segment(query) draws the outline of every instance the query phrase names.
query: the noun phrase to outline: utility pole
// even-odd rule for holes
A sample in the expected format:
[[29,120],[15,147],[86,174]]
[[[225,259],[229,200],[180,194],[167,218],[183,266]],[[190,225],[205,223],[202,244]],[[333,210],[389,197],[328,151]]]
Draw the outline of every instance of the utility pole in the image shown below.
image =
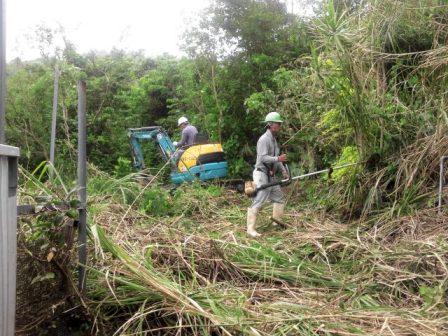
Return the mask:
[[13,336],[15,332],[16,290],[17,256],[17,201],[16,197],[17,189],[17,179],[19,148],[8,146],[4,144],[6,142],[5,127],[6,72],[5,69],[6,64],[5,37],[5,0],[0,0],[0,336]]
[[57,119],[58,101],[58,93],[59,73],[59,69],[57,61],[56,61],[54,73],[54,87],[53,102],[52,119],[51,128],[50,151],[50,179],[52,179],[54,171],[55,155],[56,128]]
[[5,0],[0,0],[0,144],[4,143],[6,142],[5,129],[6,125],[5,110],[6,86],[6,73],[5,69],[6,63],[5,38]]

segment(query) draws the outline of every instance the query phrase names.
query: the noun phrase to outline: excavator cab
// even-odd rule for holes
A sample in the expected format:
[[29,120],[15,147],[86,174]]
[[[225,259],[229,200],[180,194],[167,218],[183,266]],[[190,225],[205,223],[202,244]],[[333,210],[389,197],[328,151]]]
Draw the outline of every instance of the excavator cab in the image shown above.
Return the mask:
[[178,185],[184,182],[190,182],[196,179],[203,181],[226,177],[228,172],[228,167],[221,144],[217,143],[205,143],[204,138],[197,139],[196,143],[184,149],[182,154],[177,160],[175,155],[176,149],[167,133],[160,126],[150,126],[152,127],[134,128],[128,129],[128,136],[131,144],[134,167],[139,170],[145,169],[145,165],[142,148],[142,143],[147,140],[154,141],[159,148],[165,161],[170,161],[172,169],[170,176],[171,182]]

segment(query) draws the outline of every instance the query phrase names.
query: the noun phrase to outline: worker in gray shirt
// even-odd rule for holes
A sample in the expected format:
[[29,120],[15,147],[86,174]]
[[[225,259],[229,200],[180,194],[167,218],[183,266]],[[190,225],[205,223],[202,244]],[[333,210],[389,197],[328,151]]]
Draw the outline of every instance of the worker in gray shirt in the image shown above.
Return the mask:
[[[280,130],[283,120],[278,112],[271,112],[266,115],[265,121],[267,130],[259,139],[257,143],[257,158],[255,168],[253,172],[253,181],[257,187],[272,182],[277,171],[281,171],[284,179],[289,178],[287,170],[283,163],[287,161],[286,154],[280,154],[280,150],[275,137]],[[281,188],[277,185],[259,191],[256,195],[250,208],[248,208],[247,217],[247,234],[252,237],[256,237],[260,235],[255,229],[256,220],[257,214],[265,202],[269,200],[273,202],[273,218],[280,220],[284,211],[284,197]]]
[[181,148],[192,145],[194,144],[196,136],[198,132],[195,126],[189,124],[189,122],[187,118],[186,117],[182,117],[178,119],[178,125],[182,130],[182,134],[181,139],[179,142],[175,142],[173,143],[176,148]]
[[182,134],[180,142],[173,142],[173,144],[177,150],[174,155],[175,162],[177,163],[187,147],[192,146],[195,142],[196,136],[198,132],[195,126],[191,125],[186,117],[180,117],[178,120],[178,125],[182,130]]

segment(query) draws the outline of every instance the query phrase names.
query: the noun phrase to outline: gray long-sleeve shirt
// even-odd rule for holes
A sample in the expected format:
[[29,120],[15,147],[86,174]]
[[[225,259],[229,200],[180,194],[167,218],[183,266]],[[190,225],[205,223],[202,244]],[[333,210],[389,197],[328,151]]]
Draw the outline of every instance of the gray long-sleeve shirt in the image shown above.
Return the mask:
[[182,135],[181,139],[176,146],[176,148],[181,148],[185,146],[189,146],[194,144],[195,138],[198,132],[195,126],[189,125],[187,125],[182,131]]
[[283,172],[287,172],[282,162],[277,161],[280,154],[280,149],[274,136],[270,130],[268,129],[259,139],[257,143],[257,158],[255,168],[261,170],[266,173],[268,173],[268,167],[275,172],[279,170]]

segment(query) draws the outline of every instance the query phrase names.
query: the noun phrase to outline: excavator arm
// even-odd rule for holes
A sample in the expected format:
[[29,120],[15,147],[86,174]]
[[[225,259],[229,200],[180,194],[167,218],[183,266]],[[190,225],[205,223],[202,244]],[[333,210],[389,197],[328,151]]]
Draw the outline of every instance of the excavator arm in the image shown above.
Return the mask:
[[156,142],[160,149],[165,160],[166,161],[172,160],[172,155],[176,150],[170,138],[164,130],[160,127],[156,126],[151,127],[135,128],[128,129],[128,136],[130,141],[134,163],[134,167],[139,170],[143,170],[145,166],[141,144],[141,141],[147,140],[151,140]]

